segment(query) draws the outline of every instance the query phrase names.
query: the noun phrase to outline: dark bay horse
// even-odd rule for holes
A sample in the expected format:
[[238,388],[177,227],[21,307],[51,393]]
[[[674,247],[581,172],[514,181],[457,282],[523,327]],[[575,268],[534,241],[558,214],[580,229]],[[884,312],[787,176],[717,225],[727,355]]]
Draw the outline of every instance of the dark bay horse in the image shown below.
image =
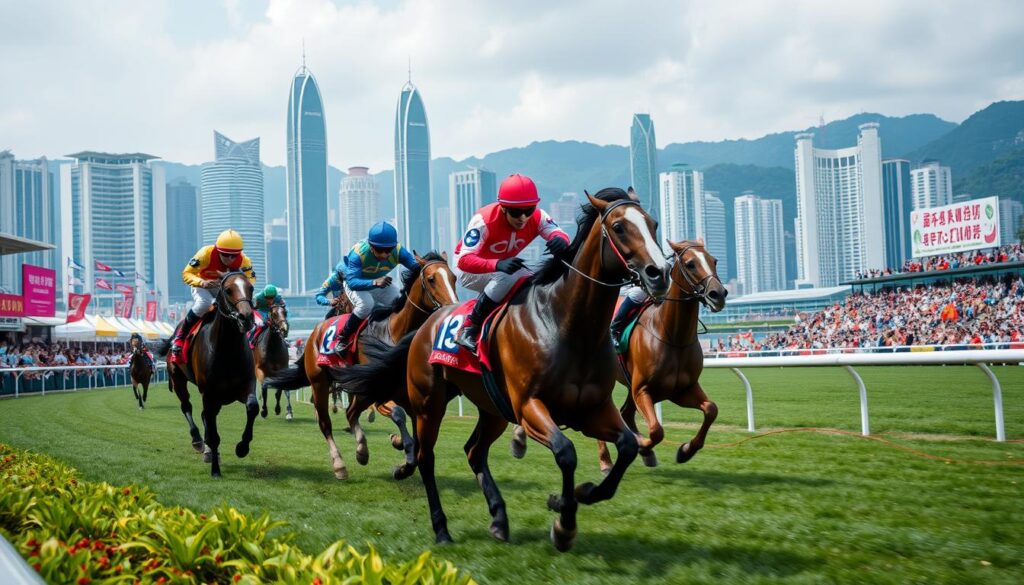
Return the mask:
[[[590,504],[612,498],[627,468],[636,457],[638,446],[635,434],[627,427],[611,398],[615,379],[613,350],[608,329],[620,286],[630,281],[639,283],[655,298],[667,292],[666,258],[656,244],[656,223],[640,206],[634,193],[610,188],[590,197],[579,219],[577,236],[562,257],[551,259],[512,300],[506,311],[489,330],[490,356],[498,400],[503,400],[530,437],[549,448],[562,475],[562,494],[549,496],[548,507],[559,514],[551,528],[551,541],[562,552],[572,547],[577,530],[577,503]],[[490,446],[509,425],[485,389],[482,377],[427,363],[436,334],[453,308],[443,308],[427,320],[423,327],[368,365],[350,368],[341,374],[346,387],[369,386],[372,392],[405,382],[412,414],[415,419],[416,459],[426,492],[437,543],[451,542],[435,478],[434,449],[448,401],[460,391],[478,407],[479,420],[464,449],[483,492],[492,518],[491,535],[504,542],[510,535],[505,503],[487,465]],[[619,456],[611,472],[598,484],[573,484],[577,461],[574,445],[560,428],[571,427],[590,437],[615,442]]]
[[[223,406],[238,401],[246,405],[246,424],[240,441],[234,450],[240,459],[248,455],[252,438],[252,428],[259,409],[255,388],[256,381],[254,359],[246,338],[246,332],[253,327],[252,285],[242,272],[231,272],[223,275],[213,309],[203,319],[201,327],[191,344],[184,364],[167,363],[170,383],[181,404],[182,411],[189,425],[193,440],[193,447],[204,452],[204,457],[211,465],[211,476],[221,477],[219,453],[220,437],[217,427],[217,416]],[[201,440],[192,417],[192,410],[187,387],[188,382],[196,384],[202,396],[202,419],[206,436]],[[166,341],[160,355],[166,354],[170,344]]]
[[[262,391],[262,404],[261,417],[266,418],[268,414],[268,403],[266,378],[287,367],[289,356],[287,342],[289,326],[287,318],[287,309],[282,305],[273,305],[268,313],[266,326],[256,339],[253,354],[256,379]],[[276,393],[275,415],[279,415],[281,411],[280,403],[282,390],[278,389]],[[290,396],[286,396],[287,404],[287,419],[292,420],[292,412]]]
[[[403,275],[403,291],[392,307],[386,307],[372,315],[360,335],[357,363],[366,363],[368,358],[362,349],[366,338],[379,339],[388,346],[393,345],[407,333],[420,327],[432,313],[444,306],[456,302],[455,277],[447,262],[447,255],[431,252],[422,257],[417,256],[418,268]],[[313,329],[306,343],[302,362],[268,379],[271,386],[281,389],[294,389],[310,385],[312,389],[312,398],[321,432],[327,442],[336,479],[348,479],[347,468],[334,440],[328,404],[333,388],[345,386],[337,379],[341,371],[317,365],[317,353],[325,332],[321,322]],[[382,415],[388,416],[399,429],[399,437],[392,436],[392,446],[405,450],[407,461],[413,459],[413,441],[405,425],[406,414],[404,409],[391,402],[391,396],[380,395],[369,397],[354,393],[345,414],[357,442],[356,453],[357,462],[364,465],[368,462],[369,455],[365,435],[358,421],[360,414],[369,407],[376,406]]]
[[[688,461],[702,448],[709,428],[717,416],[717,406],[708,398],[698,380],[703,368],[703,351],[697,338],[699,306],[703,304],[716,313],[725,307],[727,292],[717,275],[717,261],[706,249],[702,241],[683,241],[678,243],[669,242],[675,261],[670,273],[670,290],[664,301],[644,311],[630,338],[627,352],[623,356],[624,368],[618,368],[618,380],[631,390],[620,410],[629,428],[636,430],[636,412],[640,411],[648,428],[648,438],[639,438],[640,454],[645,464],[652,467],[658,464],[653,448],[664,439],[664,430],[656,415],[655,404],[668,399],[681,407],[697,409],[703,412],[703,423],[693,438],[678,448],[676,455],[677,464]],[[607,446],[599,440],[599,453],[602,471],[612,466]]]
[[[146,352],[147,348],[144,342],[137,337],[133,337],[130,342],[132,354],[130,361],[130,376],[134,395],[140,410],[144,410],[146,401],[148,398],[148,388],[153,374],[153,370]],[[138,390],[138,386],[142,386],[142,391],[141,396]]]

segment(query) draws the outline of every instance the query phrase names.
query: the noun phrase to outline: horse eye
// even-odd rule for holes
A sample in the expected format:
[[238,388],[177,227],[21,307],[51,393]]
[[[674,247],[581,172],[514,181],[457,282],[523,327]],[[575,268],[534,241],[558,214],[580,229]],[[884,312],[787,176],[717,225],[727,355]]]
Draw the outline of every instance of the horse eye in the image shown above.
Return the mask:
[[428,278],[428,282],[433,283],[435,281],[435,277],[433,275],[429,277]]
[[695,265],[693,261],[689,261],[685,264],[688,269],[693,270],[695,267]]
[[612,227],[613,231],[618,234],[623,234],[625,230],[622,224],[620,223],[615,223]]

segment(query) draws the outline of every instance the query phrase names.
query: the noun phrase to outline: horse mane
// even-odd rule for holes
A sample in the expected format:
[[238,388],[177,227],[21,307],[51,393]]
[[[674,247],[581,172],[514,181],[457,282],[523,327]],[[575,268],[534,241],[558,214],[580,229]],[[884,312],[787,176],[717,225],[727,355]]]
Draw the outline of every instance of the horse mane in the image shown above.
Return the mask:
[[437,250],[432,250],[419,258],[423,260],[424,264],[417,263],[415,267],[410,270],[406,270],[402,276],[402,289],[401,293],[390,306],[383,306],[374,309],[370,316],[370,321],[378,321],[386,318],[400,311],[405,304],[414,284],[420,275],[425,264],[434,261],[447,262]]
[[[563,262],[561,258],[574,258],[586,240],[595,222],[600,216],[598,210],[588,202],[580,206],[581,210],[577,218],[577,232],[568,249],[562,257],[552,257],[548,259],[544,263],[528,281],[527,286],[551,284],[565,276],[570,268]],[[609,187],[601,190],[592,197],[608,202],[612,202],[629,199],[628,193],[620,188]]]

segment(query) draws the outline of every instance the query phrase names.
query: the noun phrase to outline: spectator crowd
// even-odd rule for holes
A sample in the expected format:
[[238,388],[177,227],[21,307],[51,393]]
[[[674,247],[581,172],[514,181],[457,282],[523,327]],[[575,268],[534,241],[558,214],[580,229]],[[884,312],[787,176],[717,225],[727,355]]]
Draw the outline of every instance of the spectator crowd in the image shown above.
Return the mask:
[[898,271],[887,268],[883,270],[875,269],[857,273],[856,278],[861,279],[878,278],[900,273],[908,273],[949,270],[974,266],[1009,262],[1024,261],[1024,248],[1021,243],[1015,243],[988,250],[978,250],[952,254],[931,256],[923,259],[908,259]]
[[[91,344],[86,347],[72,347],[58,343],[48,344],[38,338],[24,340],[19,344],[0,339],[0,370],[12,368],[57,367],[78,365],[87,366],[127,364],[132,354],[125,343]],[[33,389],[56,389],[75,386],[76,381],[78,386],[101,386],[125,383],[122,376],[115,376],[111,371],[43,372],[28,371],[20,374],[21,387]],[[0,394],[12,394],[15,374],[4,370],[0,375]]]

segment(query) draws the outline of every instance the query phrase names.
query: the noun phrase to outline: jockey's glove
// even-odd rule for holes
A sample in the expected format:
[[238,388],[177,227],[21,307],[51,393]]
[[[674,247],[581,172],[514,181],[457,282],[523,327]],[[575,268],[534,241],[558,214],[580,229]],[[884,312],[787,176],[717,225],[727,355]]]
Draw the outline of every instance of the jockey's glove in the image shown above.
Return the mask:
[[508,274],[512,274],[524,268],[525,266],[525,261],[518,257],[513,257],[500,260],[496,263],[496,270]]
[[569,248],[569,244],[562,238],[556,236],[546,242],[546,250],[553,256],[558,257]]

